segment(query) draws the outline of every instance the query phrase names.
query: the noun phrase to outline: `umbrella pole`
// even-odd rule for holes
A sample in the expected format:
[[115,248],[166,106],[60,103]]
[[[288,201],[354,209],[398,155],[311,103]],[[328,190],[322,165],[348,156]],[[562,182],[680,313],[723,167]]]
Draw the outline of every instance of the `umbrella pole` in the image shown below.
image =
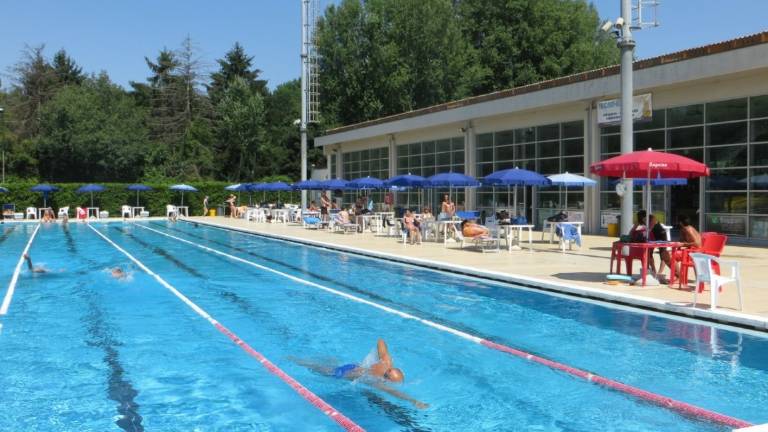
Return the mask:
[[94,207],[93,202],[93,192],[90,193],[91,203],[91,207]]
[[139,192],[137,189],[136,194],[136,207],[139,207]]
[[566,184],[565,187],[565,206],[563,211],[566,213],[567,213],[568,198],[567,191],[568,186]]

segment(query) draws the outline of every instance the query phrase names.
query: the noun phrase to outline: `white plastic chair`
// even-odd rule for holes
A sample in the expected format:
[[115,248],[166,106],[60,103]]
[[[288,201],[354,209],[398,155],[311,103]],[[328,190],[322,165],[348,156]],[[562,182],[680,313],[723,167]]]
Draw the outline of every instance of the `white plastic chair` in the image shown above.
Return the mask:
[[166,206],[166,217],[170,218],[172,216],[178,217],[178,210],[176,206],[170,204]]
[[60,218],[66,217],[68,218],[69,207],[67,206],[63,207],[58,208],[58,212],[57,217]]
[[121,208],[121,217],[125,219],[126,218],[131,218],[132,216],[132,209],[130,206],[126,205],[122,205]]
[[[696,283],[694,287],[694,295],[693,306],[695,307],[697,300],[697,294],[701,285],[706,283],[710,285],[711,296],[710,309],[715,309],[718,294],[723,285],[728,283],[735,282],[738,290],[739,306],[739,310],[743,309],[742,296],[742,291],[740,283],[740,267],[738,261],[726,261],[711,255],[699,253],[691,253],[690,256],[693,260],[696,273]],[[724,266],[731,266],[731,271],[730,276],[717,275],[713,269],[713,263],[717,263],[720,267],[721,274]]]
[[32,207],[27,207],[26,210],[26,218],[29,219],[37,219],[37,212],[36,208]]

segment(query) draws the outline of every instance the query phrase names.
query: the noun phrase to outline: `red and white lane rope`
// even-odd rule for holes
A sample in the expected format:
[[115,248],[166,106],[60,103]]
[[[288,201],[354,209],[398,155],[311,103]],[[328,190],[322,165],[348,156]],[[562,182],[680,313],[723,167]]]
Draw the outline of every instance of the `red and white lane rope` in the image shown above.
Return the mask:
[[365,304],[400,317],[414,320],[428,326],[457,336],[492,349],[527,360],[535,362],[585,380],[617,391],[656,405],[673,410],[689,417],[738,428],[752,426],[748,422],[654,393],[551,360],[470,334],[396,309],[294,276],[242,258],[136,223],[136,226],[201,249],[268,272],[279,275],[293,281],[322,290],[359,303]]
[[230,330],[211,316],[204,310],[136,258],[93,227],[88,225],[94,232],[126,256],[145,272],[151,276],[159,283],[211,324],[220,332],[226,336],[247,353],[259,361],[268,371],[277,376],[295,391],[330,418],[348,431],[361,432],[365,430],[358,425],[286,373]]
[[13,274],[4,298],[2,304],[0,307],[0,316],[6,315],[10,306],[11,301],[15,291],[21,269],[24,263],[24,256],[28,253],[32,243],[41,225],[37,224],[24,249],[18,261]]

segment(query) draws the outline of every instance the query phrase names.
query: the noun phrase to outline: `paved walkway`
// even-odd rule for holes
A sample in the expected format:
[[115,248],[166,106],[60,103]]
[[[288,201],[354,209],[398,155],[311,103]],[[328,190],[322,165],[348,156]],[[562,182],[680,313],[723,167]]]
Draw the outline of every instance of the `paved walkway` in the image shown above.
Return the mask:
[[[764,329],[768,328],[768,287],[764,280],[768,255],[768,248],[741,246],[726,246],[723,259],[740,261],[745,308],[739,313],[735,285],[727,285],[718,298],[718,308],[714,314],[709,311],[710,294],[708,289],[698,297],[699,304],[694,312],[691,306],[693,295],[691,288],[679,289],[665,285],[644,287],[625,285],[607,285],[604,280],[609,268],[611,244],[614,239],[603,236],[584,236],[582,247],[562,253],[555,242],[541,241],[541,232],[534,231],[534,242],[530,250],[525,242],[523,249],[510,252],[504,249],[499,253],[483,253],[471,248],[459,249],[457,244],[450,242],[446,248],[443,243],[425,242],[421,245],[403,245],[397,238],[378,236],[368,232],[361,234],[331,233],[325,230],[309,230],[297,225],[247,222],[243,220],[219,217],[202,217],[192,219],[270,235],[285,236],[342,248],[354,248],[376,253],[393,255],[410,260],[444,264],[448,266],[460,266],[471,271],[501,274],[550,282],[555,290],[564,286],[587,289],[592,297],[640,299],[629,303],[664,309],[669,311],[718,320],[736,322]],[[646,299],[653,304],[644,305],[642,299]],[[551,289],[545,284],[533,283]],[[640,267],[636,261],[635,269]]]

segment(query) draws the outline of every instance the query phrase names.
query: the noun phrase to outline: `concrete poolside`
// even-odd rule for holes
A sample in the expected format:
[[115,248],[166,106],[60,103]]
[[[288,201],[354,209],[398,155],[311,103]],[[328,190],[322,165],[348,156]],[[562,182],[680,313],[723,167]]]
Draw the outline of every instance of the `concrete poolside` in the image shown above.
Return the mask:
[[[665,285],[647,287],[623,285],[608,285],[603,282],[608,271],[612,238],[601,236],[584,236],[582,247],[562,253],[556,243],[550,244],[548,239],[541,241],[541,232],[534,231],[534,241],[531,249],[525,242],[522,249],[509,252],[505,249],[498,253],[482,253],[472,248],[459,249],[457,244],[450,242],[446,248],[443,243],[425,242],[421,245],[404,245],[396,238],[375,235],[369,232],[362,234],[331,233],[325,230],[309,230],[297,225],[248,222],[244,220],[219,217],[194,217],[193,220],[269,235],[289,238],[299,241],[386,257],[396,257],[404,261],[516,282],[551,290],[644,307],[685,315],[743,325],[764,330],[768,329],[768,295],[762,278],[768,253],[766,248],[727,245],[722,259],[740,261],[745,308],[739,313],[737,291],[734,284],[727,285],[718,298],[718,308],[714,311],[709,310],[710,294],[708,289],[699,295],[697,308],[691,308],[693,294],[690,290],[681,290]],[[635,263],[635,271],[640,266]]]

